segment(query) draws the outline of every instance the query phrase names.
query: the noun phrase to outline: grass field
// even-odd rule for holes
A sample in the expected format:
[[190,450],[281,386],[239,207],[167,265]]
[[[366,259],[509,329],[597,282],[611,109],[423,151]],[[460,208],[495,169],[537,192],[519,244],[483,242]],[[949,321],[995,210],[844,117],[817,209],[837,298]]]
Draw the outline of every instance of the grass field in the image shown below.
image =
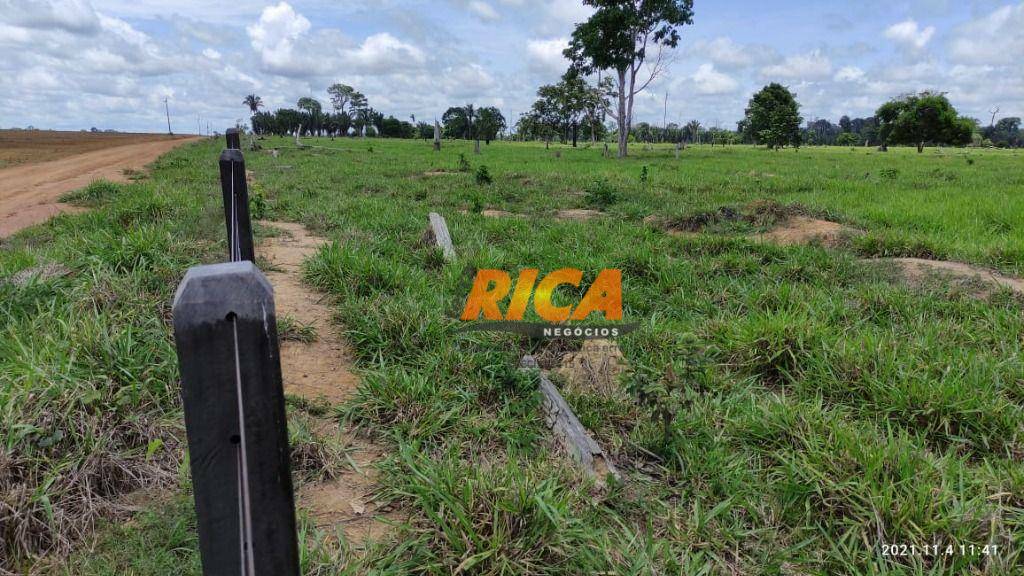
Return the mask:
[[[829,148],[774,152],[746,147],[689,147],[677,161],[671,148],[635,146],[628,161],[604,160],[599,150],[494,142],[475,157],[470,143],[450,143],[435,154],[428,143],[372,140],[306,140],[317,147],[298,150],[281,138],[279,155],[246,154],[269,219],[298,221],[333,241],[305,265],[306,281],[334,297],[337,317],[355,351],[362,381],[357,397],[336,412],[391,448],[381,474],[382,495],[408,511],[408,520],[361,556],[304,525],[304,570],[310,574],[596,574],[1021,573],[1024,526],[1024,335],[1023,298],[1006,290],[977,295],[937,280],[910,286],[891,268],[861,261],[870,256],[912,256],[960,260],[1020,275],[1024,270],[1024,180],[1020,152]],[[22,284],[0,281],[0,460],[0,569],[24,567],[39,552],[64,553],[125,492],[161,485],[163,496],[126,522],[104,522],[69,559],[71,574],[196,574],[198,561],[182,448],[175,359],[168,323],[170,296],[188,265],[219,260],[225,251],[216,164],[220,141],[181,148],[159,160],[147,180],[125,185],[95,184],[73,198],[95,210],[30,229],[0,245],[0,278],[48,261],[65,265],[68,274]],[[584,269],[586,282],[601,268],[622,269],[625,319],[641,326],[618,342],[631,369],[613,394],[567,394],[580,417],[625,473],[625,483],[601,489],[580,478],[551,447],[533,382],[514,368],[526,351],[551,357],[580,343],[544,344],[507,334],[455,333],[474,268]],[[775,246],[750,239],[795,211],[829,218],[866,231],[835,248]],[[881,544],[999,545],[996,553],[886,557]],[[447,217],[459,258],[447,264],[423,237],[429,210]],[[557,219],[554,212],[574,207],[604,211],[586,222]],[[697,234],[673,235],[643,219],[652,216]],[[483,209],[503,209],[526,217],[485,218]],[[494,184],[480,185],[473,174],[486,164]],[[666,411],[672,421],[668,435],[660,425]]]

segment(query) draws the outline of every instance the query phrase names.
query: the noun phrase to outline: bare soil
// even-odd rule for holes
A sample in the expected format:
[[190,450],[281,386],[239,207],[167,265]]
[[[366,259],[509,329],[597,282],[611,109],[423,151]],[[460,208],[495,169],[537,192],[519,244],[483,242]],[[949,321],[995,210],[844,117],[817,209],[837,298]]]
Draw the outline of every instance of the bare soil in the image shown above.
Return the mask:
[[0,169],[20,165],[46,162],[93,151],[128,145],[180,140],[189,136],[176,136],[161,134],[131,133],[84,132],[37,130],[0,130]]
[[766,233],[753,236],[760,240],[784,246],[818,243],[824,246],[834,247],[840,244],[844,238],[861,233],[856,230],[835,222],[801,216],[792,216],[780,225]]
[[[65,136],[66,142],[46,140],[48,146],[56,146],[56,152],[39,152],[39,158],[58,158],[36,163],[23,162],[13,167],[0,169],[0,238],[6,237],[26,227],[44,221],[57,214],[80,210],[58,201],[61,195],[86,186],[96,180],[127,181],[126,173],[138,172],[163,154],[184,143],[195,141],[199,137],[163,137],[155,135],[110,135],[105,139],[94,140],[87,138],[89,133],[82,133],[83,144],[71,136]],[[20,142],[12,143],[0,138],[0,152],[9,153],[7,146],[15,146],[16,150],[33,149],[26,144],[19,149]],[[78,135],[78,133],[41,133],[40,134]]]
[[624,356],[614,341],[602,339],[584,340],[579,351],[566,354],[562,360],[561,366],[553,370],[554,374],[564,379],[566,388],[574,393],[596,395],[607,398],[621,397],[623,392],[617,378],[628,368]]
[[[998,286],[1007,288],[1019,294],[1024,294],[1024,280],[1017,278],[1007,277],[990,270],[960,262],[942,261],[913,258],[885,258],[881,259],[869,259],[864,261],[871,262],[894,263],[905,278],[911,283],[920,284],[932,276],[943,277],[961,281],[978,281],[989,286]],[[987,290],[977,290],[973,293],[977,296],[985,296]]]
[[[285,233],[268,239],[261,245],[260,254],[268,259],[275,270],[267,270],[266,275],[274,288],[276,312],[279,318],[287,316],[316,330],[317,339],[310,343],[281,341],[281,359],[285,393],[313,401],[326,402],[333,406],[353,395],[359,380],[353,372],[351,351],[331,321],[334,312],[325,302],[327,297],[308,288],[301,280],[301,266],[304,259],[314,254],[326,242],[322,238],[312,235],[300,224],[280,222],[261,222]],[[321,435],[334,435],[333,441],[341,442],[353,466],[345,468],[338,477],[328,481],[303,485],[297,491],[299,508],[306,510],[317,526],[330,532],[340,527],[350,544],[357,546],[369,539],[381,536],[390,526],[381,520],[392,513],[386,508],[381,508],[374,498],[376,488],[374,463],[383,455],[383,448],[351,431],[344,430],[333,421],[324,419],[321,423]]]
[[584,209],[564,209],[556,212],[556,218],[564,220],[574,220],[585,221],[602,215],[602,212],[596,210]]

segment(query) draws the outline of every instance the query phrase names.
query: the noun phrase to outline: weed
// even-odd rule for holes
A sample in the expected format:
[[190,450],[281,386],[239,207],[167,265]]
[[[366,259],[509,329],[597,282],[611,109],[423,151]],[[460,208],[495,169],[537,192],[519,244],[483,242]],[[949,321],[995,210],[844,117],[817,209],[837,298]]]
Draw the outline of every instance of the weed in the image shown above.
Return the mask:
[[289,315],[285,315],[277,319],[278,334],[281,341],[292,341],[304,343],[311,343],[316,341],[318,337],[316,329],[313,325],[303,323]]
[[486,165],[480,165],[476,171],[474,175],[475,181],[478,185],[489,185],[493,183],[493,179]]
[[585,196],[588,204],[603,209],[607,208],[619,201],[619,194],[615,187],[606,179],[601,178],[594,181],[585,188]]
[[253,186],[250,190],[249,201],[249,206],[250,216],[252,219],[261,220],[267,217],[267,203],[266,198],[261,188]]
[[457,171],[460,172],[467,172],[471,171],[471,166],[464,153],[460,153],[459,156]]

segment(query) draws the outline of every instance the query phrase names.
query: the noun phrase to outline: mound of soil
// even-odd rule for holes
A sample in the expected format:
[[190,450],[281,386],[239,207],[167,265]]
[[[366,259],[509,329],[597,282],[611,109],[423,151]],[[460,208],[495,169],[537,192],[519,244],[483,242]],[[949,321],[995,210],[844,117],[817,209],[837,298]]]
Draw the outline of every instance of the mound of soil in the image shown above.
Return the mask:
[[584,340],[580,351],[566,354],[563,358],[560,366],[552,372],[564,379],[566,388],[574,393],[583,394],[593,394],[604,397],[615,397],[622,396],[622,389],[618,382],[618,378],[627,368],[623,355],[614,341],[601,339]]
[[861,232],[838,223],[804,216],[794,216],[789,218],[781,225],[764,234],[755,235],[756,239],[784,246],[801,245],[816,243],[830,247],[834,247],[840,244],[844,238],[861,233]]

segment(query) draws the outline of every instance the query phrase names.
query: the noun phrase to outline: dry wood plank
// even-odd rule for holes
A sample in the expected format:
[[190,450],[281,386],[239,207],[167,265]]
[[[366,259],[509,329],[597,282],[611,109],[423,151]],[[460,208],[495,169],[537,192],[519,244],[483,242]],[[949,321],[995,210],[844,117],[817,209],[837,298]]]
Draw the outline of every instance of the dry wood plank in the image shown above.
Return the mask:
[[433,236],[437,245],[442,249],[445,260],[451,261],[455,259],[456,255],[453,244],[445,219],[438,213],[432,212],[428,215]]
[[[621,474],[579,420],[569,405],[545,374],[539,371],[539,388],[544,398],[543,403],[546,416],[546,424],[556,435],[563,444],[575,462],[592,477],[602,481],[610,474],[617,480],[621,480]],[[540,370],[536,360],[530,355],[525,355],[520,363],[521,369],[528,371]]]

